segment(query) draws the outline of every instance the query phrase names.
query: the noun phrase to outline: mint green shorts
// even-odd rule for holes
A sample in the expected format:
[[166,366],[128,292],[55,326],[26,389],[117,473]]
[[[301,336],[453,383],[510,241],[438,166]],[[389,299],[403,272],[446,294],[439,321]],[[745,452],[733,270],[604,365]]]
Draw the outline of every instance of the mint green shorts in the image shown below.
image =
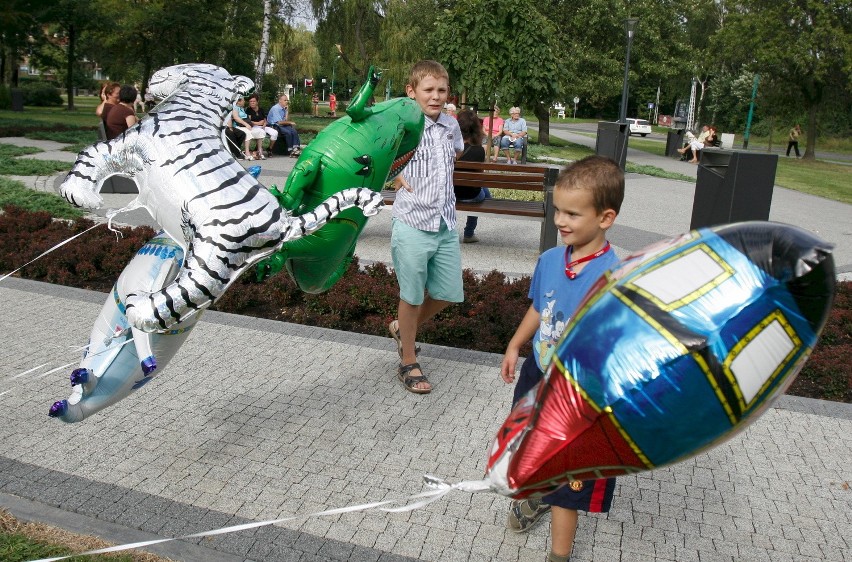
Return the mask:
[[436,232],[423,231],[412,227],[395,218],[392,227],[391,248],[392,258],[400,290],[400,299],[414,306],[422,305],[426,290],[432,299],[453,302],[463,302],[464,298],[459,240],[455,230],[450,230],[442,220],[440,230]]

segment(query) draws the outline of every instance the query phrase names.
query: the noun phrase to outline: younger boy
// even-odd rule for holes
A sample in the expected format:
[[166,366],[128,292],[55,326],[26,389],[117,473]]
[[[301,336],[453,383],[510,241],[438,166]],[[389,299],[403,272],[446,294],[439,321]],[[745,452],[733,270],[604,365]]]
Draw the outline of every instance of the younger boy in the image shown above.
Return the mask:
[[[566,167],[558,176],[554,191],[555,223],[566,248],[552,248],[541,255],[535,269],[529,293],[532,304],[507,347],[501,366],[501,377],[507,383],[514,382],[516,365],[521,347],[532,338],[533,353],[524,361],[514,393],[513,404],[539,383],[565,327],[593,283],[619,261],[606,238],[606,233],[615,221],[624,197],[624,176],[617,164],[609,158],[590,156]],[[578,520],[578,510],[589,512],[608,512],[611,504],[615,485],[615,479],[576,482],[538,500],[512,501],[507,526],[517,532],[527,531],[552,506],[551,549],[547,559],[552,562],[567,562],[572,549]]]
[[461,257],[456,227],[455,198],[452,179],[455,159],[463,150],[463,140],[457,121],[442,112],[449,93],[449,76],[444,67],[435,61],[423,60],[412,68],[406,90],[407,95],[418,103],[425,115],[423,135],[413,157],[394,183],[397,194],[393,207],[393,220],[391,244],[392,259],[400,289],[398,319],[389,323],[389,332],[396,341],[400,360],[397,376],[407,390],[419,394],[430,393],[432,388],[416,359],[415,341],[418,326],[451,304],[463,301]]

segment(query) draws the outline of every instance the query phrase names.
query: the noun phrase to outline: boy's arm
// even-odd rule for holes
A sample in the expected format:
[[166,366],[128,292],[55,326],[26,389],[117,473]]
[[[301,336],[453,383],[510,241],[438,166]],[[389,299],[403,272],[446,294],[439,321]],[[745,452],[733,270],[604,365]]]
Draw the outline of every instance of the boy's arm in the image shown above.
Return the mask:
[[521,347],[527,342],[531,340],[538,329],[541,320],[540,313],[531,305],[528,310],[508,345],[503,358],[501,366],[501,377],[506,383],[510,383],[514,382],[517,363]]

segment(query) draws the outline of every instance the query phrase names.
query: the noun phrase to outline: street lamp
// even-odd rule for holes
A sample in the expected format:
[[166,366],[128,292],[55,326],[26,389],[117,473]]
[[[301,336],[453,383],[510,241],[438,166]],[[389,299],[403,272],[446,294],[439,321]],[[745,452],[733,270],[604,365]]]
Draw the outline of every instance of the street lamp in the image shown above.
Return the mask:
[[334,93],[335,71],[335,67],[337,60],[341,59],[340,55],[337,55],[333,61],[333,67],[331,85],[331,93]]
[[631,45],[635,34],[635,28],[639,20],[638,18],[627,18],[625,21],[625,29],[627,37],[627,43],[625,64],[622,96],[619,120],[620,123],[626,123],[626,118],[628,98],[629,80],[629,65]]

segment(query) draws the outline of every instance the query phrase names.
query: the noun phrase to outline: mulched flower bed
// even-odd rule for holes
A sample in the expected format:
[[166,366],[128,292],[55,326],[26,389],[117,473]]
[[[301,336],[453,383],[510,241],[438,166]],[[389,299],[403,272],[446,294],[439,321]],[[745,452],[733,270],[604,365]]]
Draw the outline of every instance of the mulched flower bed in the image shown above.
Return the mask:
[[[215,305],[214,310],[387,337],[387,324],[396,316],[398,289],[393,273],[381,263],[361,268],[355,258],[342,279],[326,293],[314,295],[301,292],[286,272],[260,283],[254,281],[252,272],[245,273]],[[498,353],[502,353],[528,308],[529,277],[511,281],[497,270],[480,277],[467,270],[464,274],[466,301],[448,308],[418,332],[418,340],[427,343]],[[107,292],[138,249],[156,233],[150,227],[122,228],[120,237],[105,228],[98,228],[21,270],[20,275],[26,278],[81,288]],[[852,403],[852,367],[849,362],[852,352],[852,282],[838,283],[834,306],[821,338],[804,368],[788,391],[792,395]],[[90,220],[60,221],[43,212],[31,212],[9,206],[0,217],[0,273],[8,272],[31,260],[52,246],[93,225]]]

